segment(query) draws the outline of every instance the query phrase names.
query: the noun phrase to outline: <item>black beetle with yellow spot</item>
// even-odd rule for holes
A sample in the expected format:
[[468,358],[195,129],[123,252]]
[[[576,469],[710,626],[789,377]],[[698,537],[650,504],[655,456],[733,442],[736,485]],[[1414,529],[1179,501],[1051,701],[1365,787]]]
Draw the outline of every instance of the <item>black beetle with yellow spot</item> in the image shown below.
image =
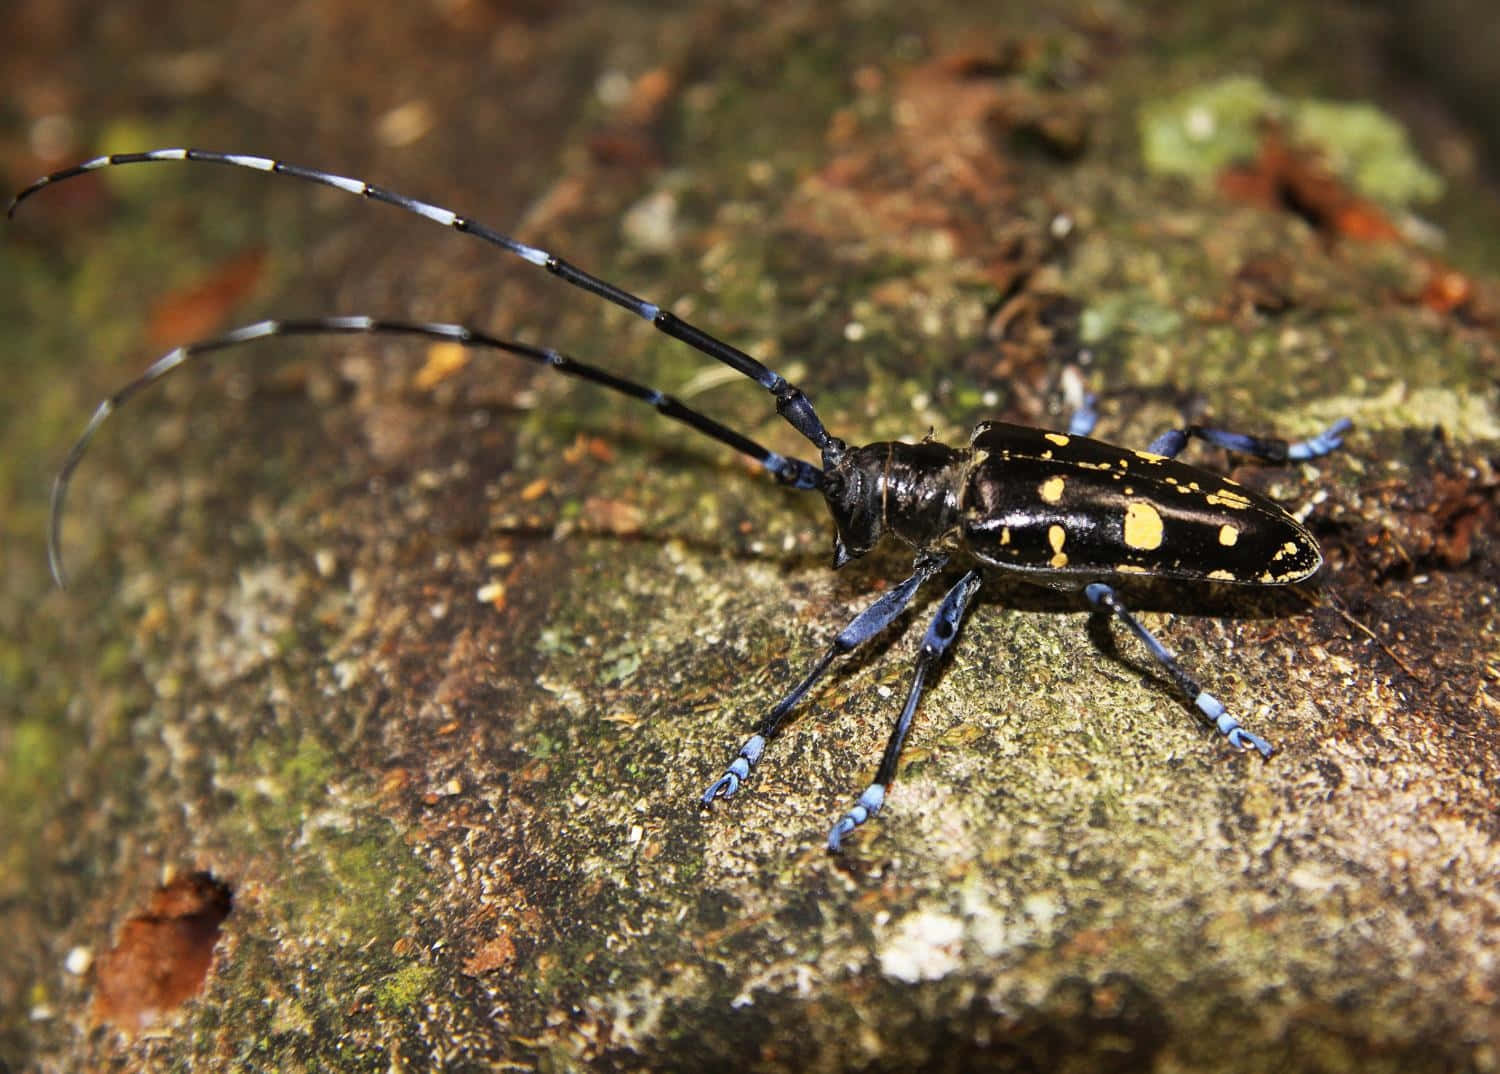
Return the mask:
[[775,398],[777,412],[820,452],[820,465],[779,454],[664,393],[548,348],[502,339],[462,325],[349,316],[263,321],[174,349],[98,407],[54,482],[48,547],[55,575],[62,584],[61,517],[68,481],[101,423],[130,397],[198,355],[257,340],[297,334],[378,333],[414,336],[501,351],[642,401],[662,414],[753,459],[784,486],[822,493],[835,523],[834,566],[842,566],[890,536],[915,548],[914,573],[878,597],[839,633],[806,676],[769,711],[720,777],[702,795],[703,805],[735,794],[795,706],[835,661],[877,635],[901,616],[923,584],[953,563],[968,566],[944,596],[919,649],[911,687],[874,778],[828,836],[829,849],[880,810],[926,682],[952,644],[988,570],[1083,594],[1090,607],[1114,615],[1139,638],[1189,699],[1235,747],[1271,754],[1269,743],[1245,730],[1220,701],[1202,689],[1122,601],[1110,582],[1133,575],[1200,582],[1281,585],[1305,579],[1319,567],[1322,553],[1307,530],[1277,505],[1225,478],[1174,460],[1191,437],[1274,462],[1310,460],[1339,448],[1350,424],[1346,419],[1308,440],[1291,442],[1196,426],[1169,430],[1142,453],[1089,439],[1096,417],[1088,400],[1065,434],[994,422],[980,425],[965,449],[933,442],[884,442],[852,447],[828,433],[805,393],[747,353],[540,248],[502,234],[445,208],[354,179],[261,156],[186,149],[165,149],[95,158],[38,180],[12,199],[8,212],[46,185],[116,165],[177,161],[212,163],[295,177],[396,207],[496,246],[650,322],[655,328],[755,381]]

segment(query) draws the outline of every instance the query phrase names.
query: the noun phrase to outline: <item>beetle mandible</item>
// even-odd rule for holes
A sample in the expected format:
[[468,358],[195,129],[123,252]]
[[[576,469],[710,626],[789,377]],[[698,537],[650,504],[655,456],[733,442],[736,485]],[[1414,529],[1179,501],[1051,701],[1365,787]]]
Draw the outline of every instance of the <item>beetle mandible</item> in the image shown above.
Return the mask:
[[548,348],[502,339],[462,325],[353,316],[261,321],[175,348],[99,405],[54,480],[48,536],[49,562],[62,586],[61,523],[68,482],[100,424],[132,396],[196,356],[260,339],[299,334],[374,333],[410,335],[503,351],[640,400],[664,415],[751,458],[784,486],[821,494],[835,523],[833,566],[839,568],[891,537],[914,549],[913,571],[848,622],[807,673],[765,716],[701,799],[704,806],[737,793],[792,710],[839,657],[854,651],[896,621],[925,583],[951,566],[965,568],[943,597],[920,645],[908,694],[872,781],[829,831],[829,851],[881,810],[919,701],[971,608],[987,571],[1082,594],[1089,607],[1114,616],[1138,638],[1187,698],[1232,746],[1270,756],[1272,745],[1244,728],[1222,702],[1201,687],[1126,605],[1114,583],[1132,577],[1278,587],[1308,579],[1322,564],[1321,548],[1307,529],[1277,504],[1233,481],[1175,459],[1192,438],[1272,462],[1306,461],[1339,449],[1352,423],[1345,418],[1312,438],[1291,442],[1196,425],[1167,430],[1145,452],[1120,448],[1089,438],[1098,415],[1086,401],[1065,433],[996,422],[981,423],[965,447],[892,441],[852,446],[827,431],[805,392],[746,353],[651,303],[558,257],[451,211],[359,180],[260,156],[177,148],[97,157],[39,179],[13,197],[6,214],[50,184],[112,166],[173,161],[212,163],[296,177],[391,205],[492,244],[651,323],[657,329],[755,381],[774,398],[777,413],[819,452],[818,464],[775,452],[659,391]]

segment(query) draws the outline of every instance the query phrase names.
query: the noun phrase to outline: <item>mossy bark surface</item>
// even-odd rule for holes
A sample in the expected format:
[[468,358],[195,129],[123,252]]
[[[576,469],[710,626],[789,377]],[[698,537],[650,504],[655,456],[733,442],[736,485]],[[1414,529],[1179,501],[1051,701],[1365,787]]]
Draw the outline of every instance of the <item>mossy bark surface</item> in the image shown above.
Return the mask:
[[[0,82],[15,103],[0,126],[0,173],[18,187],[60,143],[69,157],[179,143],[283,156],[424,197],[564,254],[760,356],[806,388],[832,431],[855,442],[932,433],[956,443],[984,416],[1056,427],[1062,370],[1076,366],[1104,399],[1100,437],[1137,447],[1184,417],[1301,437],[1354,417],[1346,452],[1283,470],[1190,451],[1306,515],[1330,561],[1317,586],[1269,596],[1188,588],[1137,596],[1149,624],[1277,755],[1236,754],[1198,720],[1138,647],[1071,603],[994,580],[923,706],[885,812],[832,857],[822,841],[870,775],[901,701],[930,602],[821,686],[736,799],[703,811],[697,801],[759,718],[857,610],[909,568],[898,550],[833,573],[823,507],[643,408],[495,356],[450,369],[441,352],[380,339],[258,344],[185,371],[111,420],[77,475],[66,532],[73,587],[52,588],[41,543],[51,471],[96,401],[152,359],[175,324],[334,312],[464,321],[566,350],[679,395],[779,451],[810,455],[760,391],[622,313],[497,252],[419,220],[293,181],[182,164],[123,169],[43,193],[5,231],[0,273],[5,570],[0,589],[0,1064],[15,1069],[1490,1070],[1500,1063],[1500,897],[1496,319],[1500,214],[1463,126],[1383,76],[1379,20],[1338,6],[1015,4],[784,6],[312,5],[116,5],[101,19],[21,0],[17,36],[0,46]],[[1440,260],[1404,205],[1379,206],[1400,237],[1360,242],[1314,215],[1227,195],[1214,180],[1148,167],[1141,128],[1163,105],[1241,74],[1276,100],[1353,102],[1404,127],[1448,191],[1423,217],[1448,239]],[[133,1036],[99,1015],[91,968],[166,874],[198,871],[231,885],[234,901],[201,994]],[[233,302],[203,284],[262,247],[266,258]]]

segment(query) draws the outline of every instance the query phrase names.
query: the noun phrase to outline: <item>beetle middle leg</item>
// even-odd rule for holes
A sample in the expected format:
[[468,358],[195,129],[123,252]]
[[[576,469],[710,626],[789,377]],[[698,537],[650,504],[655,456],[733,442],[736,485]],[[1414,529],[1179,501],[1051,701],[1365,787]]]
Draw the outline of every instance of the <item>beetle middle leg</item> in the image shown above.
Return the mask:
[[716,797],[728,798],[734,795],[762,755],[767,744],[779,731],[787,715],[825,673],[837,656],[849,653],[881,632],[903,612],[921,586],[948,563],[948,556],[940,554],[923,554],[918,556],[911,576],[886,592],[853,619],[836,637],[808,674],[772,708],[719,779],[706,790],[700,802],[707,807]]
[[1350,419],[1343,417],[1321,433],[1307,439],[1292,441],[1271,437],[1261,437],[1193,424],[1168,430],[1157,437],[1148,448],[1149,452],[1171,458],[1180,453],[1191,438],[1195,437],[1225,449],[1276,463],[1306,461],[1329,454],[1342,446],[1344,436],[1353,425]]
[[[1294,441],[1273,437],[1262,437],[1194,424],[1167,430],[1155,438],[1148,448],[1148,452],[1174,459],[1194,437],[1222,448],[1275,463],[1307,461],[1327,455],[1342,447],[1345,434],[1352,428],[1352,419],[1342,418],[1316,436]],[[1092,393],[1084,393],[1069,420],[1068,431],[1070,435],[1091,436],[1098,420],[1097,399]]]

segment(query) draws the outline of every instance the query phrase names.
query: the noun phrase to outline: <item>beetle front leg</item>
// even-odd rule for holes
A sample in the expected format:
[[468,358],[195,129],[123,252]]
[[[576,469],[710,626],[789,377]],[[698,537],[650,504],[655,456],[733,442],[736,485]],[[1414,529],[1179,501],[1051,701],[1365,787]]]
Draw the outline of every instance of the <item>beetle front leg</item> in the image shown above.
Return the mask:
[[718,797],[728,798],[734,795],[759,760],[768,742],[777,734],[790,711],[825,673],[835,658],[852,651],[884,630],[904,611],[921,585],[942,569],[949,562],[946,555],[919,555],[911,576],[885,593],[859,614],[840,632],[809,673],[773,707],[724,772],[703,794],[701,802],[705,807]]

